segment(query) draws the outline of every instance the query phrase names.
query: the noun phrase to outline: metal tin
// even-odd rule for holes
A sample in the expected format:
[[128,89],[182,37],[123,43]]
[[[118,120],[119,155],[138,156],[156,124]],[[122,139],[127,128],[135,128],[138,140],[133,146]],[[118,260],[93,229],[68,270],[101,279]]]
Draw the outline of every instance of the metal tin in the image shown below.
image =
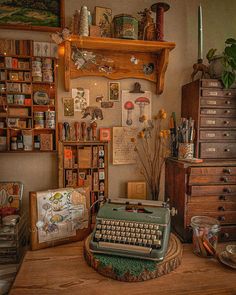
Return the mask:
[[132,15],[124,14],[118,14],[120,15],[116,15],[113,19],[114,29],[114,36],[115,38],[128,39],[138,39],[138,20],[134,17]]

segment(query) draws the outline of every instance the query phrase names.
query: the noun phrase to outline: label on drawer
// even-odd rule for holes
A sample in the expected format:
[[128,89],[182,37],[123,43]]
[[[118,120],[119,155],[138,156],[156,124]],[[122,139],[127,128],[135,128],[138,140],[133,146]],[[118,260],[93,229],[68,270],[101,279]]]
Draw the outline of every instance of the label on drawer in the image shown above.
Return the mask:
[[216,121],[214,120],[206,120],[206,124],[211,125],[215,125],[216,123]]
[[217,82],[208,82],[208,85],[212,87],[218,87],[219,85],[219,83]]
[[206,104],[211,105],[216,105],[217,103],[217,102],[212,100],[208,100],[207,99]]
[[212,148],[207,148],[206,151],[209,152],[216,152],[216,148],[210,147]]
[[216,91],[209,91],[209,95],[213,96],[217,96],[218,94],[218,92]]
[[205,113],[208,114],[216,114],[217,113],[216,110],[215,110],[209,109],[211,110],[206,110]]
[[216,134],[214,133],[206,133],[206,135],[205,136],[209,138],[212,138],[216,136]]

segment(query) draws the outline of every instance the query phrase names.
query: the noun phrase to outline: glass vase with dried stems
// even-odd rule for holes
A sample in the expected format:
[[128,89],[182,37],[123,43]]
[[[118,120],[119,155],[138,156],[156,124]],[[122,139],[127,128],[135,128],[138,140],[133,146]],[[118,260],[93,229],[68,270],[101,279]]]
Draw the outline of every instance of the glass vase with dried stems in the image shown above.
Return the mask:
[[166,158],[170,155],[170,144],[169,137],[170,131],[166,129],[163,129],[163,121],[167,119],[167,114],[163,108],[158,113],[158,114],[154,116],[152,120],[146,120],[146,116],[142,116],[140,119],[144,124],[143,129],[139,132],[135,141],[135,147],[134,149],[137,154],[138,162],[140,169],[141,174],[143,175],[148,185],[152,200],[159,200],[160,188],[162,174]]

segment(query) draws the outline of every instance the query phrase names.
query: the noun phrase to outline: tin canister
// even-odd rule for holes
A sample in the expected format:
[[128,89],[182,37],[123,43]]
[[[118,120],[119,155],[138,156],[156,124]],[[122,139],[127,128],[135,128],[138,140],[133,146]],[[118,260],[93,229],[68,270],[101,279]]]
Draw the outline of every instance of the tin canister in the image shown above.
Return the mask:
[[128,39],[138,39],[138,20],[134,17],[132,15],[124,14],[121,14],[114,16],[113,20],[114,28],[114,36],[115,38]]
[[25,96],[26,95],[16,94],[14,96],[14,102],[15,104],[24,105]]
[[34,126],[36,129],[39,128],[44,128],[44,112],[34,112],[34,122],[35,122]]
[[53,81],[53,75],[52,70],[45,70],[47,71],[43,71],[43,81],[46,82],[52,83]]
[[51,129],[55,129],[55,111],[49,111],[45,112],[45,127]]
[[48,58],[45,58],[43,61],[43,62],[42,66],[44,70],[47,70],[52,69],[52,59]]

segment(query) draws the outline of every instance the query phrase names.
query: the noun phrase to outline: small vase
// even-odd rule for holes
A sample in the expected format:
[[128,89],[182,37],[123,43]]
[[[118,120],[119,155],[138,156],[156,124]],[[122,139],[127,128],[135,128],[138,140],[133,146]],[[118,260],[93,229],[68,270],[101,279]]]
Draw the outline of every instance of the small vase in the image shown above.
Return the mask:
[[209,68],[210,77],[213,79],[220,79],[221,77],[222,72],[224,71],[223,60],[223,56],[219,55],[217,56],[216,56],[210,61]]

